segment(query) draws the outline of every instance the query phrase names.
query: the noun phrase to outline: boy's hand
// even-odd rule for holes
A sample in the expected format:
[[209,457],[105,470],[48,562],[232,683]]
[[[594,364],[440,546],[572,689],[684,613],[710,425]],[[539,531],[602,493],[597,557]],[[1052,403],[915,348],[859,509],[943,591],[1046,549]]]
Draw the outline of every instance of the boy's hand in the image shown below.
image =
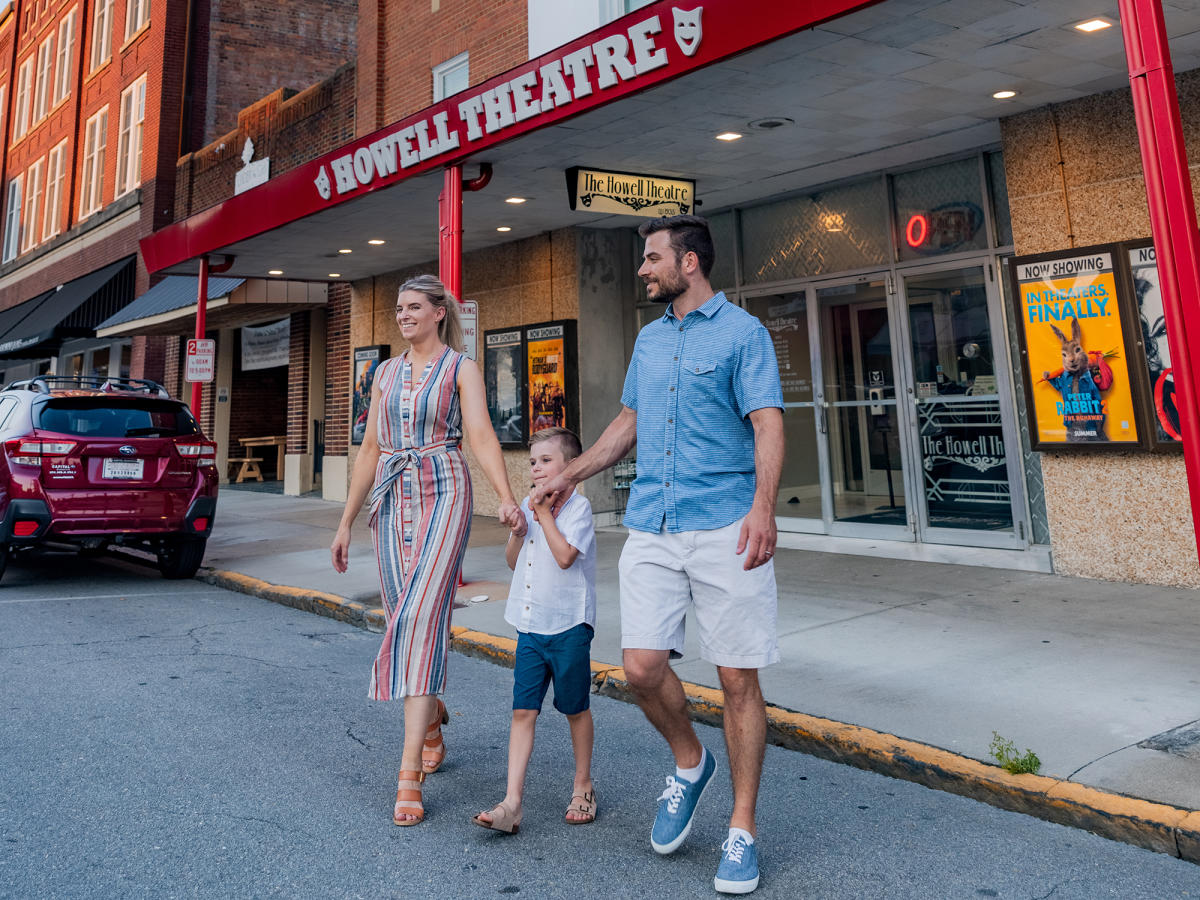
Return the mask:
[[519,515],[519,521],[510,528],[511,534],[519,538],[523,538],[527,532],[527,521],[523,513]]
[[537,521],[544,525],[547,519],[552,519],[554,515],[554,511],[552,506],[553,496],[548,494],[543,496],[539,496],[539,492],[536,487],[531,490],[529,497],[531,509]]

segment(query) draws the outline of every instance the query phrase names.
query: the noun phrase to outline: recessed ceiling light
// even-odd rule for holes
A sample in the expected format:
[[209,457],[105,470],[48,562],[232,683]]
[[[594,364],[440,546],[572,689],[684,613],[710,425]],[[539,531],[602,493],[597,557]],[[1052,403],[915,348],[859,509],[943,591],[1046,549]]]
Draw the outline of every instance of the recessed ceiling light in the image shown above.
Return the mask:
[[735,141],[740,139],[744,136],[740,133],[730,132],[725,132],[714,136],[718,140],[729,142]]
[[1089,20],[1075,24],[1073,27],[1081,32],[1090,33],[1103,30],[1113,26],[1114,23],[1104,18],[1094,18]]
[[328,277],[333,278],[340,278],[342,274],[338,273],[329,273]]
[[374,246],[382,245],[386,242],[381,239],[371,239],[366,242],[370,245],[376,245]]
[[268,274],[274,276],[283,275],[283,270],[276,269],[268,270]]
[[505,202],[509,204],[518,205],[527,202],[527,198],[521,197],[510,197],[506,198]]
[[503,233],[510,232],[512,229],[508,226],[499,226],[496,230]]
[[353,252],[351,249],[339,249],[339,254],[349,254]]
[[1017,92],[1013,90],[1001,90],[992,94],[992,98],[1000,100],[1010,99],[1017,96]]

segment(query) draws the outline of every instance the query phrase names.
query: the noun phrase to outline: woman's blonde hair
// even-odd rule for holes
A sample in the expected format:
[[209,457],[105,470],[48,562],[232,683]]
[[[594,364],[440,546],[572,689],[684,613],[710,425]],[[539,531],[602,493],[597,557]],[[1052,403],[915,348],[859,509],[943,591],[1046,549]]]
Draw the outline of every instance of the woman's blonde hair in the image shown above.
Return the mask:
[[454,351],[463,352],[466,346],[459,315],[457,300],[439,279],[432,275],[426,274],[417,276],[406,281],[399,287],[398,296],[410,291],[423,293],[435,308],[445,309],[445,314],[438,325],[438,338]]

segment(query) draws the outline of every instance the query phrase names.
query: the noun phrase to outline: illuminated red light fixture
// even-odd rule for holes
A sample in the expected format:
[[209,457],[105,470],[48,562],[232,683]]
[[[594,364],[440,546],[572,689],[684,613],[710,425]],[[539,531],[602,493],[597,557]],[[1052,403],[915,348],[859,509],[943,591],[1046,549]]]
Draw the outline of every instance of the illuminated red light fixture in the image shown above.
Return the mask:
[[919,247],[926,241],[929,231],[929,226],[927,218],[922,214],[914,214],[909,219],[905,231],[905,237],[906,241],[910,247],[915,248]]

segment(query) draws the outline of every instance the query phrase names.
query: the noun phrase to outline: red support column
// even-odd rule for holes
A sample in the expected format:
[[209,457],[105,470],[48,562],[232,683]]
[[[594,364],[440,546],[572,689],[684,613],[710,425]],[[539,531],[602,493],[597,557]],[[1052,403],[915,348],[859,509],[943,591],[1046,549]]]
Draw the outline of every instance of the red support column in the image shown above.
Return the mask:
[[1194,528],[1200,549],[1200,421],[1196,375],[1191,356],[1200,357],[1200,239],[1184,142],[1177,94],[1160,0],[1120,0],[1119,6],[1129,68],[1131,88],[1146,183],[1146,189],[1177,398]]
[[444,186],[439,198],[439,278],[454,297],[461,302],[462,260],[462,208],[463,186],[461,165],[453,165],[446,168],[444,175]]
[[[206,311],[208,288],[209,264],[208,255],[200,257],[200,267],[198,279],[198,295],[196,319],[195,338],[199,340],[204,339],[206,332]],[[198,422],[201,415],[202,383],[193,381],[191,393],[191,412]]]

